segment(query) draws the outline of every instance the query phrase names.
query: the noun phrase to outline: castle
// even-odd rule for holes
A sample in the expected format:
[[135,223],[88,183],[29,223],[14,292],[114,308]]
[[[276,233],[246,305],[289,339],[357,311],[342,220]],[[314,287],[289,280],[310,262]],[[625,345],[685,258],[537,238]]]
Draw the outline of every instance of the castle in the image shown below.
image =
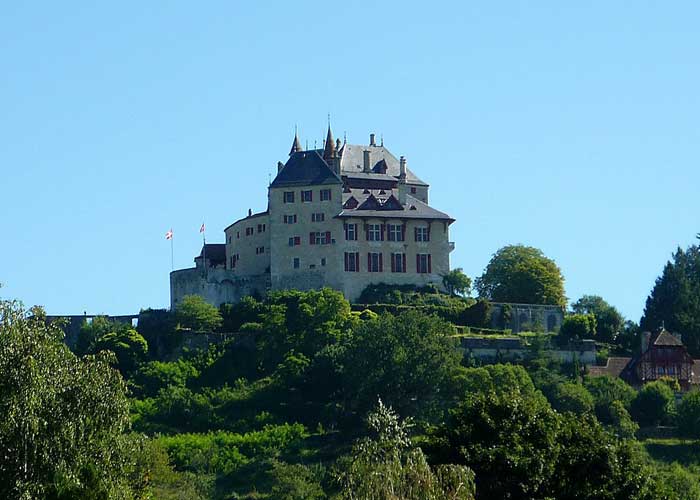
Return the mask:
[[292,289],[309,290],[326,286],[342,291],[348,300],[355,301],[367,285],[379,283],[442,286],[442,275],[449,271],[449,255],[455,245],[449,241],[449,227],[455,219],[429,205],[429,186],[408,169],[406,159],[402,156],[398,159],[370,134],[369,145],[354,145],[335,140],[329,126],[323,149],[303,150],[296,132],[287,163],[279,162],[277,175],[269,185],[267,211],[251,213],[225,228],[225,244],[204,244],[193,268],[174,271],[170,274],[171,309],[186,295],[197,294],[213,304],[236,302],[245,295],[264,294],[267,290]]

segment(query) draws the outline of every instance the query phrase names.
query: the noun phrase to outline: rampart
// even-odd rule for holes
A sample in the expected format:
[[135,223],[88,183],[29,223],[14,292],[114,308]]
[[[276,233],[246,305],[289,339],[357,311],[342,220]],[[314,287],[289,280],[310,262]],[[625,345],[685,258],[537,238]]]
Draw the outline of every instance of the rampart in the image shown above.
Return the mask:
[[269,274],[242,277],[229,270],[219,267],[211,267],[207,269],[199,267],[177,270],[170,273],[170,284],[171,310],[174,310],[185,295],[198,295],[202,297],[209,303],[218,306],[224,303],[235,303],[241,300],[244,296],[253,295],[263,296],[270,288],[270,278]]

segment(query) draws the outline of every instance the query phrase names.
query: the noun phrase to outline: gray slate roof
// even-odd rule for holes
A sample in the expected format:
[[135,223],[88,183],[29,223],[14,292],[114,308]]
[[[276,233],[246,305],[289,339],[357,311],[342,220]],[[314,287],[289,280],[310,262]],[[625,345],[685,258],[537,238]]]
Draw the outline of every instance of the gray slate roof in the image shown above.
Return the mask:
[[[362,173],[364,160],[363,151],[367,150],[370,151],[370,168],[373,169],[382,160],[386,161],[387,168],[386,175],[396,178],[400,175],[400,167],[399,160],[395,157],[383,146],[370,146],[364,145],[344,144],[340,150],[341,166],[341,175]],[[428,185],[420,179],[411,171],[407,167],[407,173],[406,180],[409,184],[420,185]],[[373,174],[376,176],[382,174]]]
[[270,187],[281,187],[303,185],[324,185],[341,184],[342,180],[333,172],[317,151],[313,150],[293,153],[288,160],[285,165],[275,178]]
[[[436,219],[440,220],[455,221],[450,216],[433,208],[419,200],[407,194],[405,206],[403,210],[371,210],[343,209],[338,216],[342,218],[353,217],[396,218],[425,219]],[[359,202],[358,207],[364,203],[370,196],[373,196],[382,202],[386,201],[392,195],[398,199],[398,189],[389,189],[383,190],[385,194],[380,194],[380,190],[375,190],[351,189],[349,193],[343,193],[343,204],[352,196]]]

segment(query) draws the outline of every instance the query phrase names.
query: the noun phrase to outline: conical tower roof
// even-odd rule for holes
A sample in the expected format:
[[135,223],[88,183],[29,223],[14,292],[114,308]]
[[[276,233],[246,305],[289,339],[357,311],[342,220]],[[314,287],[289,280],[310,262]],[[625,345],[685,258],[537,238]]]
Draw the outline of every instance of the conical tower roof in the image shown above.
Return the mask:
[[329,124],[325,144],[323,156],[324,160],[328,160],[336,157],[336,146],[333,137],[331,129]]
[[303,151],[302,150],[298,136],[298,135],[295,129],[295,134],[293,144],[290,151],[289,155],[291,156],[291,155],[296,152]]

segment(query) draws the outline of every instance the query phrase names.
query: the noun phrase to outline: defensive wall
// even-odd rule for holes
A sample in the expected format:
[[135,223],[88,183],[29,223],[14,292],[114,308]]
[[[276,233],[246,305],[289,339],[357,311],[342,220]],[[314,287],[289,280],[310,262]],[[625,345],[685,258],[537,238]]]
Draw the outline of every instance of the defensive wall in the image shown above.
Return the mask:
[[81,315],[69,315],[65,316],[53,315],[47,315],[47,321],[51,323],[60,321],[62,323],[61,327],[65,334],[64,342],[71,348],[75,347],[81,326],[85,321],[89,322],[96,317],[105,317],[112,321],[131,325],[135,327],[138,323],[139,315],[120,315],[116,316],[98,315],[90,315],[85,314]]
[[[461,337],[459,349],[467,356],[472,356],[476,359],[488,362],[507,361],[520,361],[525,359],[533,352],[523,341],[522,337],[503,337],[493,338],[485,337]],[[565,349],[545,349],[544,352],[555,360],[565,363],[577,361],[582,365],[592,366],[596,364],[596,350],[595,341],[588,339],[570,343]]]
[[224,303],[237,303],[245,296],[253,295],[262,296],[270,289],[270,280],[269,273],[255,276],[238,276],[232,271],[219,267],[210,267],[206,269],[202,266],[199,267],[177,270],[170,273],[170,284],[171,310],[174,310],[185,295],[198,295],[204,298],[206,302],[218,306]]

